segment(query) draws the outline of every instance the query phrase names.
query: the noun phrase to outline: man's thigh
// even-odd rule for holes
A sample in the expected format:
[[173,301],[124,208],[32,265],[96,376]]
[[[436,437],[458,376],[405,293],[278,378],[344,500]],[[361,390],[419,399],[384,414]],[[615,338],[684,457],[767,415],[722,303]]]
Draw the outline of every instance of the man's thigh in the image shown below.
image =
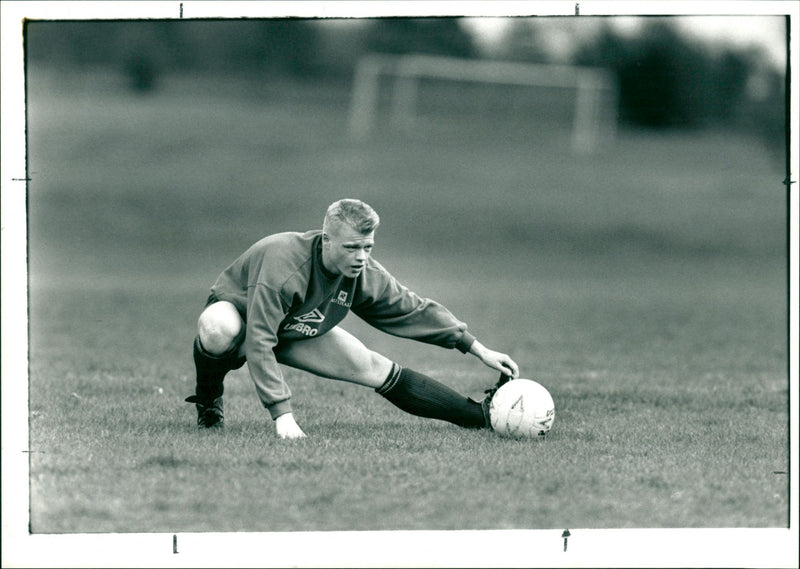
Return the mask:
[[353,382],[375,388],[381,387],[394,364],[388,358],[367,348],[361,341],[343,329],[337,326],[321,336],[315,338],[287,343],[276,350],[276,356],[279,363],[307,371],[323,377]]

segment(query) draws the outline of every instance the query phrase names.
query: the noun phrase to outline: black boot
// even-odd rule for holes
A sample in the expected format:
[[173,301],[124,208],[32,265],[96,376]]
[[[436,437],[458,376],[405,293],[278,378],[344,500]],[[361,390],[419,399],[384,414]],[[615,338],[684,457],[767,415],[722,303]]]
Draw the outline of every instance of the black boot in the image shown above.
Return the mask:
[[202,428],[222,427],[224,422],[223,403],[222,397],[224,388],[223,383],[224,377],[229,371],[238,369],[244,365],[246,359],[238,357],[238,346],[219,356],[208,353],[203,347],[198,336],[194,339],[193,353],[197,376],[195,395],[185,398],[186,402],[194,403],[198,414],[197,425]]

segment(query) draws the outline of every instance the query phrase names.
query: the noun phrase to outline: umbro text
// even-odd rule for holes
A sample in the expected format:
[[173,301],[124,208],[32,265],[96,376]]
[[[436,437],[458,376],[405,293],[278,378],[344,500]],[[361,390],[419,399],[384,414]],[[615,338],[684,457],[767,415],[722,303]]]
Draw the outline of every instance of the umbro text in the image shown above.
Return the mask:
[[319,332],[319,330],[301,322],[295,323],[288,323],[284,328],[284,330],[294,330],[303,334],[310,337],[316,336]]

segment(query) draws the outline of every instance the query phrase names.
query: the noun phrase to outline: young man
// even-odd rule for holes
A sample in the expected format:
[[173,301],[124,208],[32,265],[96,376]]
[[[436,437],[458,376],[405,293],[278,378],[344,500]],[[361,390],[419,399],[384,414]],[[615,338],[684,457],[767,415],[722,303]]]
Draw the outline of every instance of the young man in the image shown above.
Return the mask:
[[[419,296],[404,287],[371,256],[379,216],[370,206],[358,200],[342,199],[328,207],[321,231],[273,234],[254,244],[219,276],[198,322],[198,334],[194,342],[194,358],[197,374],[196,393],[185,401],[196,404],[199,428],[223,426],[223,380],[228,371],[240,368],[246,361],[260,400],[273,418],[278,436],[289,439],[306,436],[293,417],[290,390],[283,378],[279,363],[322,376],[369,386],[405,412],[446,421],[468,428],[489,428],[488,403],[499,385],[518,374],[518,366],[508,355],[486,348],[442,305]],[[502,374],[500,380],[481,402],[468,398],[432,378],[404,367],[365,347],[358,339],[337,325],[351,310],[369,324],[387,333],[469,353]]]

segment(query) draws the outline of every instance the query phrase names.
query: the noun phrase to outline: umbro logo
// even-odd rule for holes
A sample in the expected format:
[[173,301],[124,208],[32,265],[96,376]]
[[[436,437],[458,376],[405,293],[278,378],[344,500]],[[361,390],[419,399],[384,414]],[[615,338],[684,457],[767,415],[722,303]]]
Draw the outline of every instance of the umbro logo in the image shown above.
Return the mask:
[[309,324],[319,324],[325,319],[325,315],[317,309],[315,309],[310,312],[302,315],[293,317],[296,322],[292,323],[292,322],[287,323],[283,330],[294,330],[306,336],[312,337],[317,335],[319,332],[319,328],[310,326]]
[[303,315],[294,317],[294,319],[301,323],[321,323],[325,319],[325,315],[321,313],[318,309],[315,309],[310,312]]

